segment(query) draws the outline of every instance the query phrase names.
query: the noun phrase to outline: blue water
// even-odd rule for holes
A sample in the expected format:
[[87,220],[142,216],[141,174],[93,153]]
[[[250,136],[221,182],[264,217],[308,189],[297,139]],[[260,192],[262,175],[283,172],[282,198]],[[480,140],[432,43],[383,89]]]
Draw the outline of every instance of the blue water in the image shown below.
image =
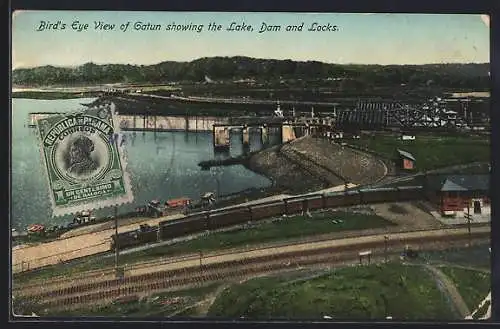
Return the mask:
[[[119,212],[126,212],[153,199],[165,200],[185,196],[196,199],[204,192],[217,190],[219,180],[220,195],[232,193],[254,187],[258,188],[271,185],[269,180],[248,170],[242,166],[219,167],[210,171],[201,171],[197,164],[201,161],[221,156],[213,153],[212,134],[208,132],[197,133],[173,132],[126,132],[128,165],[135,199],[133,203],[119,207]],[[95,99],[45,100],[13,99],[12,132],[12,202],[11,219],[12,227],[20,230],[33,223],[39,223],[47,225],[63,225],[71,221],[70,217],[52,217],[47,181],[43,173],[43,168],[36,135],[34,129],[27,127],[29,112],[62,112],[78,108],[80,103],[88,103]],[[241,139],[234,133],[231,137],[231,146],[230,155],[235,156],[242,153]],[[252,134],[250,142],[252,151],[261,148],[260,137]],[[96,216],[106,216],[112,213],[112,209],[103,209],[95,212]]]

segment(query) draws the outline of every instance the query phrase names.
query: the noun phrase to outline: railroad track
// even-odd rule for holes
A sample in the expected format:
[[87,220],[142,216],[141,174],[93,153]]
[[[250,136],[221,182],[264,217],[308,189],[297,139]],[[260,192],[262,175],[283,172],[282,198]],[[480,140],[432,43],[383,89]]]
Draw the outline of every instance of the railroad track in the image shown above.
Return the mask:
[[[309,246],[302,244],[296,245],[292,248],[277,248],[233,254],[221,259],[216,256],[203,259],[202,266],[199,259],[181,260],[170,264],[162,269],[151,267],[149,273],[133,274],[123,279],[107,279],[90,283],[81,284],[77,281],[72,281],[72,285],[63,287],[47,282],[44,290],[18,291],[18,295],[39,299],[46,309],[75,308],[108,303],[119,297],[134,295],[144,296],[155,292],[171,290],[178,290],[184,287],[201,286],[211,282],[239,280],[253,276],[286,270],[293,266],[308,266],[324,264],[336,264],[355,259],[359,256],[359,251],[371,250],[374,257],[389,253],[400,252],[405,245],[409,244],[422,250],[427,249],[440,249],[455,245],[463,246],[464,242],[468,242],[469,236],[466,230],[455,229],[429,232],[409,233],[391,235],[391,239],[387,243],[387,251],[385,251],[385,240],[379,236],[372,236],[357,242],[352,239],[335,240],[315,246]],[[470,237],[474,242],[485,241],[489,239],[489,229],[485,229],[471,233]]]
[[[418,230],[414,230],[408,231],[408,228],[400,228],[392,227],[385,230],[381,229],[371,229],[360,231],[345,231],[331,234],[309,236],[288,241],[269,243],[242,248],[226,249],[205,253],[203,258],[223,257],[232,254],[278,248],[292,247],[296,245],[306,244],[321,243],[335,240],[350,239],[363,239],[366,237],[382,236],[384,234],[399,234],[411,232],[415,234],[429,232],[436,232],[444,229],[431,227]],[[83,284],[100,280],[111,279],[115,277],[115,269],[109,267],[104,269],[89,270],[73,275],[69,279],[66,275],[52,276],[49,282],[45,279],[28,281],[30,283],[18,283],[14,280],[13,290],[16,292],[22,290],[25,292],[40,290],[41,286],[45,289],[51,286],[73,286],[75,281]],[[152,266],[165,265],[190,260],[199,260],[199,253],[191,253],[182,255],[143,261],[123,266],[126,275],[139,270],[149,270]],[[476,226],[475,230],[480,229],[488,230],[489,225]],[[225,231],[224,228],[218,231]]]

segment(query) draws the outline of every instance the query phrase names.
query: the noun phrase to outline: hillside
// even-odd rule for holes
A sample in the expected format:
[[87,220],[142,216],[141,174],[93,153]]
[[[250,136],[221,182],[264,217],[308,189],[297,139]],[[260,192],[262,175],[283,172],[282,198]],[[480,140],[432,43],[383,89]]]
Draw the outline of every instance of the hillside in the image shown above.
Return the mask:
[[435,85],[444,88],[467,89],[489,89],[489,64],[437,64],[415,65],[348,65],[330,64],[313,61],[303,61],[260,59],[245,57],[211,57],[198,59],[190,62],[177,62],[167,61],[152,65],[133,65],[111,64],[99,65],[90,62],[73,68],[48,66],[29,68],[21,68],[13,70],[12,81],[15,86],[78,85],[112,83],[158,83],[181,82],[198,82],[205,81],[205,75],[216,81],[231,81],[241,79],[253,79],[259,82],[278,82],[283,79],[292,79],[296,81],[313,81],[322,80],[327,84],[346,84],[351,87],[361,90],[370,85],[398,86],[402,84],[418,87]]

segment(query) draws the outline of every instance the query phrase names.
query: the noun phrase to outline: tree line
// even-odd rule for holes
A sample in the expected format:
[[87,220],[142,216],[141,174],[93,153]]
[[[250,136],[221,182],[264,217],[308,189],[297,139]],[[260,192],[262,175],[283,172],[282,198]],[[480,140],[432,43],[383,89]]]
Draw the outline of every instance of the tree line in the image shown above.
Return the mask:
[[123,83],[138,84],[143,83],[200,82],[205,81],[206,76],[215,81],[231,81],[239,79],[253,79],[257,81],[276,82],[283,80],[320,80],[329,79],[329,81],[348,80],[353,81],[353,85],[360,87],[373,84],[390,86],[401,85],[427,86],[434,85],[446,88],[489,88],[489,64],[437,64],[415,65],[351,65],[331,64],[314,61],[303,61],[260,59],[245,57],[211,57],[202,58],[188,62],[167,61],[152,65],[99,64],[87,63],[74,68],[64,67],[46,66],[31,68],[20,68],[13,70],[12,81],[14,85],[35,86],[58,85],[78,85],[112,83]]

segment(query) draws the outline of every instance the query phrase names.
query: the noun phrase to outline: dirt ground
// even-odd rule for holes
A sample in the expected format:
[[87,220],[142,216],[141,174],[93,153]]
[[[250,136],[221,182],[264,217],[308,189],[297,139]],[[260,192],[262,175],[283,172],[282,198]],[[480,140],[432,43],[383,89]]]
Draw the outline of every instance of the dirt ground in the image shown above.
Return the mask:
[[[102,223],[83,227],[73,229],[70,231],[62,234],[60,238],[67,238],[90,233],[99,232],[105,230],[114,229],[115,223],[113,220]],[[118,226],[127,226],[133,224],[139,225],[152,220],[148,217],[132,217],[130,218],[125,218],[119,219]],[[179,213],[172,213],[165,217],[178,214]]]
[[[14,273],[30,268],[35,268],[43,266],[55,264],[73,259],[107,251],[110,247],[110,238],[115,232],[114,228],[98,232],[65,238],[61,238],[55,241],[44,243],[40,245],[28,246],[12,250],[12,269]],[[159,222],[171,219],[183,218],[183,215],[179,214],[153,219],[146,219],[132,224],[119,226],[118,233],[137,229],[140,224],[157,225]]]
[[399,203],[387,203],[371,205],[371,207],[375,214],[393,222],[394,223],[405,229],[431,229],[444,227],[444,225],[438,221],[429,213],[421,209],[411,202],[401,202]]

